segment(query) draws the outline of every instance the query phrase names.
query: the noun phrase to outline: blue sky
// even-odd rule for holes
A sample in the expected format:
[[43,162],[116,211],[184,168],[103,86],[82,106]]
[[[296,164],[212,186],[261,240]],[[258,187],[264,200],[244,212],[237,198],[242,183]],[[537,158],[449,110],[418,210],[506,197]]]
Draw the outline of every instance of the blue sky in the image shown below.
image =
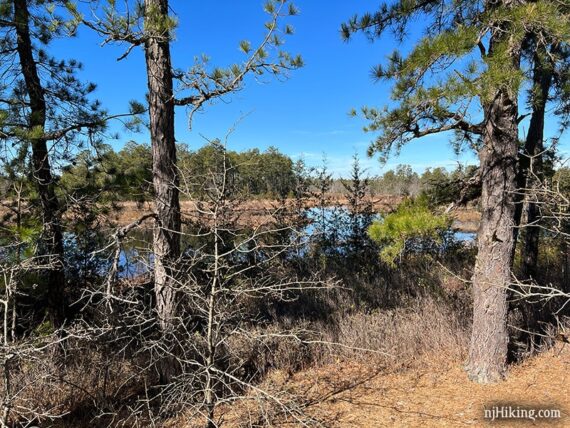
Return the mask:
[[[184,108],[178,109],[176,123],[177,139],[195,149],[204,144],[206,139],[223,137],[233,125],[239,122],[229,141],[229,149],[240,150],[257,147],[263,149],[272,146],[294,158],[303,157],[309,165],[318,165],[325,154],[330,169],[338,175],[345,175],[349,169],[352,155],[358,152],[369,174],[375,175],[400,163],[410,164],[417,172],[429,167],[474,163],[476,158],[470,152],[455,156],[444,135],[434,136],[410,143],[382,169],[377,159],[366,159],[366,150],[374,135],[362,132],[364,121],[349,116],[348,112],[363,105],[382,106],[389,101],[390,85],[385,83],[374,83],[370,77],[370,68],[381,61],[396,48],[407,49],[408,45],[398,46],[389,36],[372,44],[360,35],[348,43],[343,42],[339,34],[340,24],[356,13],[375,10],[377,1],[363,0],[359,2],[296,0],[300,15],[287,20],[295,27],[295,34],[287,38],[285,48],[292,53],[300,53],[306,63],[302,69],[292,72],[288,79],[279,81],[269,78],[260,83],[250,79],[242,91],[206,108],[194,117],[192,131],[188,129],[187,114]],[[262,10],[263,2],[256,0],[207,2],[199,0],[171,0],[171,6],[178,16],[179,24],[172,47],[173,64],[180,69],[190,68],[196,55],[207,54],[214,65],[225,66],[244,58],[238,48],[240,40],[247,39],[255,46],[265,34],[263,24],[268,16]],[[112,114],[126,111],[130,99],[143,101],[146,90],[146,77],[142,49],[136,49],[124,60],[116,62],[126,47],[116,46],[100,46],[101,39],[88,29],[81,29],[76,39],[59,41],[55,45],[55,56],[79,59],[85,66],[81,76],[98,84],[96,95]],[[120,139],[112,143],[116,149],[129,140],[148,143],[148,135],[122,132]]]

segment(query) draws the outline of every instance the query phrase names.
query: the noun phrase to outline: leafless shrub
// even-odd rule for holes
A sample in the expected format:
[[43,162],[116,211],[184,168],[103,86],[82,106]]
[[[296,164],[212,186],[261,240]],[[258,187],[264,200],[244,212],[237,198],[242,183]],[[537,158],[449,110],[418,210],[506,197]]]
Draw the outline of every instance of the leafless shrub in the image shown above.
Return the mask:
[[[544,178],[539,172],[535,171],[535,158],[545,156],[544,152],[531,156],[527,180],[527,185],[525,188],[517,189],[516,193],[525,205],[531,203],[538,207],[539,215],[531,223],[527,222],[521,226],[524,228],[533,227],[537,227],[545,231],[550,234],[561,237],[567,240],[570,239],[570,196],[568,186],[569,185],[562,180],[566,177]],[[558,170],[563,172],[570,159],[558,163]]]
[[[291,258],[302,250],[305,240],[285,211],[291,209],[281,205],[268,208],[254,225],[245,227],[239,217],[244,211],[238,208],[244,201],[236,197],[233,166],[228,163],[221,147],[222,156],[206,177],[195,177],[182,170],[180,192],[195,202],[197,215],[188,220],[181,239],[187,246],[180,259],[172,262],[173,280],[177,315],[170,330],[159,329],[157,313],[144,285],[122,288],[117,273],[122,242],[130,231],[141,224],[141,220],[118,230],[111,238],[112,255],[110,271],[102,287],[84,292],[85,307],[100,313],[98,318],[106,320],[99,328],[107,329],[109,339],[130,358],[138,362],[138,373],[144,373],[136,399],[129,406],[129,424],[153,424],[165,418],[181,415],[188,422],[214,427],[224,424],[224,405],[238,401],[257,402],[265,414],[269,408],[301,424],[313,423],[286,391],[266,391],[257,384],[270,368],[287,366],[298,370],[303,359],[302,354],[316,338],[312,333],[298,327],[276,326],[265,308],[295,300],[302,292],[330,287],[334,281],[324,281],[318,273],[299,275],[292,267]],[[201,183],[200,194],[206,197],[196,201],[191,191],[196,189],[195,180]],[[100,409],[100,417],[104,416],[104,409]]]
[[[19,241],[16,233],[13,244],[2,247],[2,258],[0,264],[0,312],[1,318],[0,341],[0,356],[2,376],[0,380],[1,399],[0,427],[41,425],[46,424],[63,424],[65,419],[86,407],[93,410],[93,414],[109,409],[112,398],[130,394],[131,380],[139,374],[125,358],[119,346],[112,346],[125,330],[100,316],[99,307],[108,308],[100,302],[87,301],[77,302],[83,309],[72,322],[57,329],[49,322],[33,311],[26,310],[27,302],[34,301],[33,294],[42,278],[42,273],[53,267],[54,260],[49,256],[29,256],[29,243]],[[90,298],[97,294],[91,293]]]
[[[511,322],[514,338],[513,343],[518,346],[525,355],[551,345],[561,330],[560,319],[567,315],[570,307],[570,290],[568,286],[568,280],[570,237],[570,190],[568,176],[564,176],[566,162],[561,162],[557,173],[551,178],[545,177],[544,171],[535,171],[536,158],[545,156],[544,152],[530,158],[528,175],[525,188],[519,189],[517,195],[527,209],[520,227],[524,234],[525,241],[522,247],[522,271],[520,275],[514,274],[509,289],[512,304],[515,308]],[[541,241],[540,250],[543,255],[550,254],[554,261],[546,260],[545,256],[539,266],[539,236]],[[549,263],[555,265],[554,274],[547,268]]]

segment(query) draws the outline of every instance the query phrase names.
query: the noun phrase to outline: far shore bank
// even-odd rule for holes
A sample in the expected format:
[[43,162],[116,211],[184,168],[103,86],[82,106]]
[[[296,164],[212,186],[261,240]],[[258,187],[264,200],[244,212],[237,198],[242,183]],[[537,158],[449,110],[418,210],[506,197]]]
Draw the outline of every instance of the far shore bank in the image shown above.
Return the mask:
[[[292,199],[283,200],[253,199],[241,203],[239,209],[243,214],[244,222],[259,223],[260,219],[279,208],[285,203],[293,207],[296,202]],[[151,212],[152,208],[152,202],[139,203],[132,201],[124,201],[117,204],[119,210],[115,211],[110,215],[110,219],[120,225],[125,225],[137,220],[142,216]],[[481,215],[475,208],[459,208],[450,213],[453,218],[452,228],[457,231],[469,233],[476,233],[478,229]],[[379,195],[371,199],[373,210],[378,213],[383,214],[392,212],[404,198],[396,195]],[[182,218],[195,218],[197,210],[197,201],[183,200],[181,204]],[[349,206],[346,196],[332,196],[330,200],[331,205]],[[316,207],[318,203],[316,199],[309,199],[304,207],[309,208]]]
[[[285,206],[294,209],[296,203],[294,199],[279,200],[265,199],[251,199],[240,202],[237,210],[239,214],[239,223],[243,226],[257,225],[266,221],[266,218]],[[123,226],[131,223],[152,212],[152,202],[120,201],[114,204],[115,208],[111,208],[110,212],[105,216],[105,220],[117,226]],[[481,215],[475,208],[460,208],[453,210],[450,214],[453,219],[452,228],[458,232],[476,233],[478,229]],[[404,200],[404,196],[394,195],[377,195],[369,198],[374,211],[380,214],[391,213]],[[196,219],[198,215],[198,205],[202,203],[194,200],[181,200],[181,208],[183,220],[189,220]],[[349,206],[349,201],[345,195],[331,195],[328,200],[331,206]],[[314,198],[308,198],[304,204],[304,208],[312,208],[318,206],[319,201]],[[5,201],[0,207],[0,216],[8,215],[10,203]],[[73,215],[68,212],[66,215]]]

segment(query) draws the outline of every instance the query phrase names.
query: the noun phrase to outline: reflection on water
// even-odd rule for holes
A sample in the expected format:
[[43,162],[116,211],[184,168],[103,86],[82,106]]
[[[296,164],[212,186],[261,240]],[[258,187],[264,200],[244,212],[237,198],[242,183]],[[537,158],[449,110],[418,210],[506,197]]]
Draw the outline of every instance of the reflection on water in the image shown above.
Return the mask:
[[[86,270],[99,275],[104,275],[109,269],[114,248],[108,247],[106,251],[100,251],[109,244],[107,240],[113,231],[90,231],[87,235],[79,238],[72,233],[65,233],[66,258],[71,268],[83,276]],[[123,242],[119,259],[119,270],[118,274],[120,278],[133,278],[149,272],[153,266],[153,255],[151,251],[152,230],[147,228],[131,230],[129,237]],[[349,212],[346,208],[325,208],[327,209],[312,208],[307,211],[307,216],[311,223],[306,226],[303,231],[306,237],[303,241],[304,245],[309,246],[312,237],[322,232],[322,221],[332,228],[340,239],[350,234]],[[469,245],[473,245],[476,238],[476,233],[459,231],[451,231],[454,240]],[[0,245],[0,258],[5,260],[13,250],[10,244]],[[195,247],[188,237],[183,234],[182,241],[182,248],[190,248]],[[5,243],[11,241],[12,237],[7,237]],[[375,215],[373,219],[379,219],[380,215]]]
[[139,276],[151,270],[153,266],[153,260],[154,256],[149,250],[141,251],[135,248],[130,249],[122,249],[119,259],[119,265],[120,269],[119,274],[119,278],[131,278]]
[[456,240],[461,242],[470,243],[474,243],[477,235],[475,232],[464,232],[456,230],[453,235]]
[[[149,248],[149,244],[152,240],[152,230],[146,229],[140,229],[132,232],[131,240],[123,247],[120,258],[120,266],[121,270],[119,274],[121,278],[131,278],[145,273],[152,269],[153,261],[153,255]],[[323,209],[313,208],[307,210],[307,217],[312,221],[303,230],[306,237],[303,241],[307,248],[310,244],[311,238],[320,232],[319,221],[324,221],[337,227],[337,236],[341,237],[349,235],[350,231],[349,217],[350,213],[346,208],[339,207]],[[454,239],[459,242],[469,245],[474,245],[476,237],[476,233],[472,232],[465,232],[456,230],[450,231]],[[182,247],[186,248],[191,244],[182,238]],[[373,216],[374,220],[381,218],[379,214]]]
[[153,267],[153,262],[154,256],[151,250],[152,234],[152,229],[147,228],[133,229],[129,234],[128,238],[123,242],[119,259],[119,270],[118,274],[120,278],[133,278],[149,272]]

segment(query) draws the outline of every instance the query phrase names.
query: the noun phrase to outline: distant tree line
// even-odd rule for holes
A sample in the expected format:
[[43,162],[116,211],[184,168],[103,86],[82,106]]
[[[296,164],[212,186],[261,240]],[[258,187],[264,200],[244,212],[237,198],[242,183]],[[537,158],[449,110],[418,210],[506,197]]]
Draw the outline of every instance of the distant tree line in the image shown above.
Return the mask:
[[[187,145],[178,144],[178,167],[195,172],[192,183],[188,183],[192,191],[192,197],[201,198],[204,194],[204,188],[209,178],[209,171],[222,161],[227,162],[230,176],[243,198],[269,198],[273,199],[293,197],[299,180],[299,167],[303,162],[295,161],[272,146],[263,151],[256,148],[242,151],[227,150],[220,142],[215,141],[196,150],[190,150]],[[71,194],[75,192],[88,193],[103,193],[114,200],[133,201],[150,200],[152,193],[152,155],[150,145],[129,141],[118,152],[105,144],[96,151],[86,150],[79,153],[71,164],[64,168],[59,178],[61,192]],[[468,185],[477,177],[478,169],[475,165],[459,165],[450,171],[444,167],[427,168],[421,173],[415,172],[410,164],[400,164],[384,173],[367,178],[370,192],[376,195],[425,196],[431,206],[439,206],[455,202],[462,197],[467,201],[476,201],[480,193],[480,184]],[[551,159],[546,170],[548,178],[565,181],[570,172],[566,167],[554,168],[555,160]],[[332,173],[328,192],[336,194],[346,194],[345,178],[333,178]],[[3,171],[0,180],[8,180],[8,171]],[[315,190],[319,185],[314,178],[310,184]]]
[[[289,196],[293,191],[295,184],[294,162],[287,156],[281,153],[275,147],[270,147],[266,150],[252,149],[240,152],[227,150],[221,144],[213,143],[194,151],[183,145],[178,145],[178,168],[195,171],[191,183],[187,183],[192,193],[188,196],[199,198],[204,195],[204,187],[210,178],[210,172],[220,162],[228,162],[229,178],[235,181],[241,194],[255,197],[280,198]],[[109,145],[96,152],[87,150],[80,153],[71,165],[63,170],[60,179],[61,188],[67,193],[82,192],[104,192],[114,200],[148,201],[152,194],[152,155],[150,146],[131,141],[118,151],[114,151]]]

